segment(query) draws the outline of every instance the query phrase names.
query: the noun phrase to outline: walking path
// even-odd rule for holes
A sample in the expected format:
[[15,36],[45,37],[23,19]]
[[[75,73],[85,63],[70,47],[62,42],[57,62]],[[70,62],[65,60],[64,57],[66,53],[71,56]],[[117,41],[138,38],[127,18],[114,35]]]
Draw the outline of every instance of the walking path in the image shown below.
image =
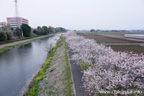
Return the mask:
[[68,50],[70,61],[71,69],[74,82],[75,92],[76,96],[91,96],[93,95],[89,95],[87,91],[86,93],[86,90],[81,86],[83,86],[82,77],[83,75],[82,70],[80,66],[80,64],[76,64],[76,61],[72,60],[71,59],[73,54],[74,54],[70,48],[69,47],[68,45]]
[[36,39],[43,38],[43,37],[47,37],[47,34],[46,36],[34,37],[35,38],[25,40],[17,41],[9,43],[3,44],[0,45],[0,49],[5,47],[8,46],[16,45],[22,43]]

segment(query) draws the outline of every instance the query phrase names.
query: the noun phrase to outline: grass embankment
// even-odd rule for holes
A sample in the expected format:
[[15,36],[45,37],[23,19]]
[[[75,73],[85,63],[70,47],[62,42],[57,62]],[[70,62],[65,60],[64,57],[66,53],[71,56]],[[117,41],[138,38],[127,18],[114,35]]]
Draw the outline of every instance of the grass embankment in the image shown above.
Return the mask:
[[[66,87],[66,91],[68,88],[68,94],[65,96],[74,96],[73,89],[73,85],[71,71],[70,64],[68,54],[68,50],[66,41],[64,42],[65,44],[65,57],[67,66],[65,70],[66,76],[66,82],[67,86]],[[72,93],[72,94],[71,95],[71,93]]]
[[64,37],[61,37],[56,45],[50,53],[49,57],[48,58],[44,64],[43,64],[42,68],[34,78],[31,82],[28,88],[28,90],[29,91],[25,92],[24,96],[74,96],[73,87],[73,83],[71,77],[71,73],[69,61],[67,49],[66,43]]
[[0,49],[0,53],[1,53],[10,49],[23,45],[31,42],[36,40],[48,37],[52,36],[54,34],[49,34],[51,35],[48,35],[44,37],[37,38],[26,42],[14,45],[10,46],[6,46],[6,47]]
[[31,39],[36,37],[40,37],[40,36],[33,33],[32,32],[30,37],[22,37],[18,39],[13,40],[1,41],[0,40],[0,44],[12,43],[13,42],[24,40]]

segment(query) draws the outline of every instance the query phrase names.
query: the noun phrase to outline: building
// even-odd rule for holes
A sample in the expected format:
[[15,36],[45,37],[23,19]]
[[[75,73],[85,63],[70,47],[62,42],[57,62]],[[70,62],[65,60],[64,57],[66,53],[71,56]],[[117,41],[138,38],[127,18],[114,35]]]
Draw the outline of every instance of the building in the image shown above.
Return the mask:
[[28,20],[20,17],[7,17],[7,24],[10,24],[12,28],[20,27],[22,24],[28,24]]

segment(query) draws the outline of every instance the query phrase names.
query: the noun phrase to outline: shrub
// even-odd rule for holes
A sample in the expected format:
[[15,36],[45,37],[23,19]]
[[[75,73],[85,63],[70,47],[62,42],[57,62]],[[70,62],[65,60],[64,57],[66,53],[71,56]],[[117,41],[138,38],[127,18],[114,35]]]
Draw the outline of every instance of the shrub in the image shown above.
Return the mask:
[[7,36],[6,32],[2,32],[4,31],[0,32],[0,41],[7,41]]
[[31,27],[30,26],[26,24],[22,24],[21,27],[21,28],[23,32],[24,37],[30,37],[31,33]]
[[33,30],[33,34],[34,32],[36,35],[40,35],[39,34],[37,30]]
[[37,28],[38,35],[44,35],[45,33],[43,29],[43,27],[42,29],[39,25]]
[[21,29],[17,27],[15,31],[14,32],[15,35],[20,38],[21,36],[22,38],[22,33]]
[[6,32],[7,36],[7,40],[12,40],[14,37],[12,32]]

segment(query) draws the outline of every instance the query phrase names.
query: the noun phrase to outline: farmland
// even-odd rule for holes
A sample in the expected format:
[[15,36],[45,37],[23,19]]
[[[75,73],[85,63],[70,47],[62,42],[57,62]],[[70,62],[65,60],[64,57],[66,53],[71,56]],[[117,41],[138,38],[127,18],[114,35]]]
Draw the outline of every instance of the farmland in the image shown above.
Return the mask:
[[114,51],[120,51],[131,52],[139,54],[144,53],[144,40],[140,39],[127,38],[125,37],[124,36],[125,33],[81,33],[77,35],[84,36],[85,38],[92,39],[93,39],[97,41],[97,43],[101,43],[111,47]]

